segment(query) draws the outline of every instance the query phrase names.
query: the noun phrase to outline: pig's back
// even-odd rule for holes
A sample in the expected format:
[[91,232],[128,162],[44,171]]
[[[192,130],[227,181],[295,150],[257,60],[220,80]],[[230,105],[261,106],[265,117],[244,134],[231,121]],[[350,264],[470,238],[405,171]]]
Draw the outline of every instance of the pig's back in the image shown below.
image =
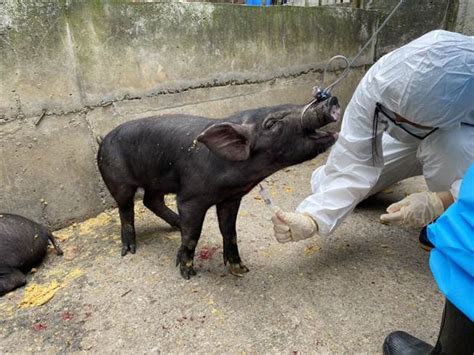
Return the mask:
[[175,115],[167,115],[158,117],[151,117],[127,122],[113,129],[104,139],[101,144],[98,155],[99,167],[105,180],[110,179],[115,181],[122,180],[127,183],[141,187],[159,188],[168,192],[175,192],[179,189],[180,177],[183,165],[189,164],[189,160],[194,159],[199,149],[195,149],[198,144],[195,139],[203,130],[218,121],[197,116]]
[[49,231],[44,227],[23,217],[16,215],[0,213],[0,267],[6,267],[17,268],[23,271],[27,271],[40,262],[46,253],[47,248]]

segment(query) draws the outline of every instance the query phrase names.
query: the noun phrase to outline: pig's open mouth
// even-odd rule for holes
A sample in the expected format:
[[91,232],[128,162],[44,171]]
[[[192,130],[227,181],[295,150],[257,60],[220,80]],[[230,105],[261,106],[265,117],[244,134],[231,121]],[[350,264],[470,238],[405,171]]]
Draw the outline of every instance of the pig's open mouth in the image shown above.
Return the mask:
[[340,108],[337,97],[333,96],[329,98],[329,99],[322,102],[316,107],[319,108],[321,107],[324,110],[323,106],[325,106],[327,111],[325,112],[328,112],[331,118],[329,123],[332,122],[337,122],[340,118],[341,109]]
[[340,106],[337,104],[336,104],[332,106],[330,110],[330,115],[333,120],[333,122],[337,122],[340,118],[340,115],[341,111]]
[[308,137],[311,139],[315,140],[320,141],[323,143],[326,141],[328,141],[334,139],[334,141],[337,140],[338,136],[338,132],[328,131],[315,130],[314,133],[309,134]]

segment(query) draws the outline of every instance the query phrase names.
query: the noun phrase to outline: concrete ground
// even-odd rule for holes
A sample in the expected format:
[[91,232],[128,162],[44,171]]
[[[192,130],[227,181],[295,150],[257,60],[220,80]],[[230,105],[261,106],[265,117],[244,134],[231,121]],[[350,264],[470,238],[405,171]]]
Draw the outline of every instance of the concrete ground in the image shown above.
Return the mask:
[[[63,352],[206,353],[372,353],[380,353],[384,337],[391,331],[401,328],[433,344],[438,332],[443,300],[432,278],[428,265],[429,254],[419,247],[416,230],[379,224],[378,217],[388,204],[401,198],[407,193],[421,190],[423,186],[419,179],[400,183],[357,208],[332,236],[283,245],[274,240],[269,212],[254,189],[244,199],[239,213],[238,226],[241,256],[251,271],[242,278],[230,275],[222,262],[222,245],[214,208],[208,213],[195,260],[197,275],[189,281],[183,280],[173,262],[180,242],[179,232],[173,230],[138,203],[136,207],[138,248],[136,254],[120,257],[119,221],[117,211],[113,210],[87,221],[56,232],[65,253],[62,258],[50,253],[44,262],[29,279],[27,286],[0,298],[0,352]],[[324,155],[312,161],[280,172],[266,179],[275,203],[286,209],[294,209],[310,189],[309,180],[312,170],[326,159]]]

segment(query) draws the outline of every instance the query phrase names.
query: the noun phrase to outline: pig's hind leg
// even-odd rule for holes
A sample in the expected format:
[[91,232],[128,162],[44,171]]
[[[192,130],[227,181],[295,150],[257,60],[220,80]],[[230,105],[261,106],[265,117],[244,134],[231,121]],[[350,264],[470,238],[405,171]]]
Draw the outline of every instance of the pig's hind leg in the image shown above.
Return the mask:
[[159,217],[175,228],[180,229],[180,220],[179,215],[167,207],[164,202],[164,193],[147,189],[145,191],[144,200],[143,198],[144,205]]
[[131,254],[135,254],[136,250],[136,245],[134,221],[134,198],[137,188],[129,185],[118,185],[115,189],[111,189],[111,193],[118,205],[121,224],[121,234],[122,248],[121,255],[125,256],[129,250]]
[[17,288],[26,284],[26,276],[22,272],[17,269],[11,268],[0,267],[0,297],[7,293]]
[[53,246],[55,250],[57,255],[63,255],[63,252],[56,240],[54,236],[50,233],[48,234],[48,238]]
[[220,231],[223,237],[224,247],[224,263],[229,262],[231,274],[242,277],[244,273],[249,272],[249,270],[242,262],[239,254],[237,242],[236,223],[238,212],[240,206],[241,198],[228,200],[216,205]]

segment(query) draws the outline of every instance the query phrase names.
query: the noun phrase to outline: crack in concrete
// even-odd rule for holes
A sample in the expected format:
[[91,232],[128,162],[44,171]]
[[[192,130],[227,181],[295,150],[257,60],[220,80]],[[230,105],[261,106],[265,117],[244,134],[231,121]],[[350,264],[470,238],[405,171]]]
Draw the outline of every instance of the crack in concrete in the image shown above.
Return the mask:
[[[231,86],[251,85],[267,83],[280,79],[286,79],[297,78],[312,73],[322,73],[321,67],[311,67],[306,69],[293,72],[289,72],[262,78],[241,78],[210,79],[206,81],[201,81],[194,83],[189,83],[186,85],[179,85],[179,82],[175,87],[161,88],[157,89],[151,92],[140,95],[134,95],[126,94],[120,97],[103,100],[96,104],[86,105],[79,108],[66,111],[62,110],[58,111],[48,110],[39,113],[34,116],[35,123],[41,115],[43,120],[50,116],[66,116],[72,114],[85,114],[98,108],[103,108],[111,105],[115,103],[139,100],[156,97],[163,95],[169,95],[182,93],[193,90]],[[17,119],[25,118],[23,113],[14,117],[10,118],[3,116],[4,123],[11,122]],[[365,65],[363,64],[353,68],[357,68]],[[173,108],[173,105],[168,108]],[[180,105],[175,107],[182,107]],[[233,96],[228,97],[232,98]]]
[[[89,135],[89,143],[90,149],[94,152],[94,156],[97,157],[98,152],[100,144],[97,139],[94,133],[94,128],[92,122],[88,118],[86,113],[83,116]],[[97,164],[94,164],[95,167],[94,172],[94,176],[98,183],[97,186],[98,186],[100,199],[103,207],[107,207],[106,194],[106,189],[100,173],[97,167]]]

